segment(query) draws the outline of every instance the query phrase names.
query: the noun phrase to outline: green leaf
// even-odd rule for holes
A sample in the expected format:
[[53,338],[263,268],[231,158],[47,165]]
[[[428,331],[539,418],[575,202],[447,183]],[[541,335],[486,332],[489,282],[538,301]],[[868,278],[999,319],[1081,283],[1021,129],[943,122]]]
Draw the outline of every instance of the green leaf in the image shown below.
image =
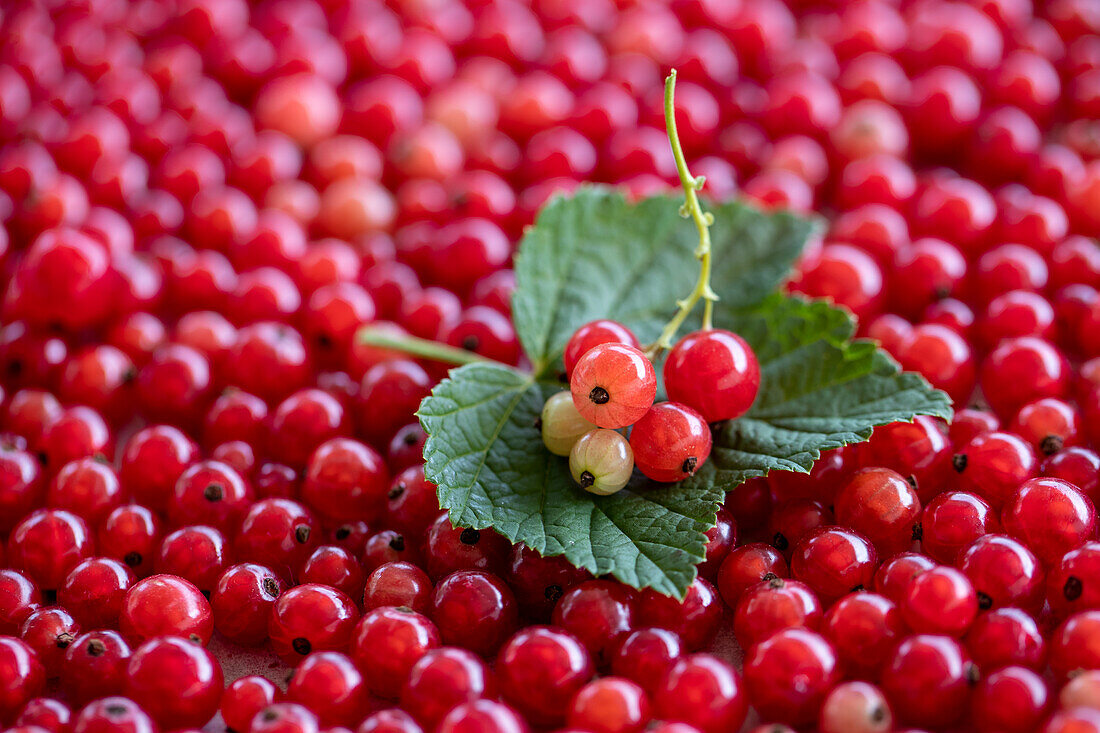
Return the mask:
[[774,293],[811,231],[811,223],[783,214],[767,215],[736,202],[715,207],[713,287],[721,299],[715,313],[716,326],[739,332],[753,346],[762,365],[762,388],[748,415],[718,428],[711,458],[692,480],[670,485],[654,484],[637,475],[625,490],[605,498],[586,493],[571,480],[566,460],[544,450],[537,422],[544,401],[563,386],[553,381],[562,349],[575,328],[598,317],[614,318],[633,328],[643,342],[656,338],[677,301],[691,290],[698,272],[693,227],[679,216],[679,198],[655,197],[633,204],[611,190],[586,186],[572,197],[553,200],[526,234],[516,261],[517,288],[512,307],[517,330],[535,368],[534,376],[498,364],[476,363],[457,368],[423,402],[418,414],[428,437],[424,451],[426,477],[437,484],[440,503],[456,526],[490,528],[547,556],[560,555],[598,575],[609,574],[632,586],[683,596],[704,556],[705,536],[727,491],[746,479],[775,470],[808,471],[821,451],[866,439],[875,425],[910,419],[917,414],[950,415],[949,400],[916,375],[899,373],[897,365],[868,341],[850,341],[855,330],[848,314],[821,302],[808,302]]
[[808,472],[821,451],[868,439],[874,426],[911,419],[920,414],[951,418],[951,401],[945,393],[932,389],[920,374],[903,373],[889,356],[869,341],[848,341],[855,329],[848,314],[823,302],[809,302],[776,294],[759,308],[749,312],[720,312],[715,318],[721,327],[736,331],[752,345],[762,366],[762,386],[756,401],[745,417],[724,424],[716,433],[710,461],[685,485],[690,489],[723,487],[727,490],[748,479],[776,470]]
[[[661,195],[630,204],[619,191],[599,186],[584,186],[568,197],[554,198],[541,212],[534,226],[526,232],[515,260],[517,289],[512,301],[515,328],[538,376],[550,375],[572,332],[585,323],[598,318],[613,318],[632,328],[643,343],[654,340],[676,307],[675,302],[691,291],[700,268],[694,254],[698,239],[694,228],[679,215],[682,196]],[[760,303],[783,281],[813,228],[810,222],[785,213],[768,214],[736,201],[709,207],[716,221],[711,229],[714,271],[711,279],[727,310],[743,309]]]
[[695,565],[704,558],[705,532],[712,524],[725,492],[716,487],[687,492],[677,485],[653,485],[639,477],[627,489],[606,498],[587,493],[572,481],[566,460],[546,452],[536,423],[545,400],[561,386],[540,382],[514,369],[491,364],[473,364],[457,368],[423,401],[418,415],[429,437],[424,451],[426,477],[437,484],[440,502],[456,526],[492,527],[513,542],[521,542],[546,556],[565,555],[570,562],[597,575],[610,574],[633,587],[651,587],[665,594],[682,595],[695,577]]

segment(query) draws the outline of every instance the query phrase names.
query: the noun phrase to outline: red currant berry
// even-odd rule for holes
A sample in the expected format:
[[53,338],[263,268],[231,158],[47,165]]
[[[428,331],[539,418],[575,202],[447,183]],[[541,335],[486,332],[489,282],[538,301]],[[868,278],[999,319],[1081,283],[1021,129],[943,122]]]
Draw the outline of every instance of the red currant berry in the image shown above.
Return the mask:
[[740,417],[750,408],[759,390],[760,374],[759,364],[751,347],[739,335],[723,330],[708,330],[692,333],[679,340],[668,354],[663,369],[663,374],[670,401],[683,403],[699,412],[708,423]]
[[888,469],[870,468],[858,471],[837,495],[834,506],[837,521],[865,535],[874,544],[881,555],[886,556],[908,548],[919,533],[920,501],[913,487],[900,475]]
[[21,639],[35,651],[38,660],[45,670],[48,679],[57,678],[61,670],[65,652],[79,633],[81,628],[66,609],[56,606],[49,606],[35,609],[23,623],[20,633]]
[[166,510],[174,486],[180,475],[199,458],[198,446],[177,428],[165,425],[142,428],[128,440],[122,454],[120,476],[124,488],[141,504],[157,510]]
[[1037,472],[1036,455],[1027,443],[1014,434],[1002,432],[987,432],[975,436],[953,459],[954,468],[960,474],[959,481],[963,488],[977,494],[993,507],[999,508],[1012,498],[1018,486]]
[[728,606],[735,608],[743,592],[759,582],[788,577],[789,571],[786,561],[781,553],[772,546],[762,543],[749,543],[733,550],[723,562],[718,574],[717,583],[720,594]]
[[619,343],[604,343],[591,348],[579,358],[570,378],[570,387],[575,406],[585,419],[603,428],[615,429],[631,425],[639,421],[652,406],[656,391],[656,376],[652,364],[638,348]]
[[1096,534],[1096,511],[1089,499],[1068,482],[1051,478],[1035,478],[1021,484],[1013,501],[1005,507],[1002,518],[1006,531],[1029,547],[1044,564],[1051,565],[1059,561],[1065,553],[1082,545]]
[[17,635],[23,623],[30,614],[42,604],[42,595],[37,585],[24,574],[16,570],[5,568],[0,571],[0,634],[7,636]]
[[128,698],[113,696],[96,700],[85,706],[75,718],[72,725],[73,733],[156,733],[158,727],[151,717],[136,703]]
[[760,714],[765,718],[795,725],[804,725],[816,720],[826,695],[839,682],[840,674],[835,652],[827,640],[812,631],[797,628],[780,631],[754,647],[745,659],[745,682],[749,697]]
[[199,645],[182,638],[164,637],[147,641],[135,649],[128,663],[126,677],[126,694],[145,709],[161,726],[202,727],[216,714],[224,686],[223,675],[219,662],[206,650]]
[[435,587],[432,614],[444,643],[463,647],[483,656],[491,656],[512,633],[519,622],[516,601],[510,589],[496,576],[480,571],[458,571],[441,580]]
[[966,646],[974,661],[981,669],[990,670],[1010,665],[1021,665],[1039,672],[1046,667],[1047,643],[1034,619],[1026,612],[1017,608],[1003,607],[979,615],[964,640]]
[[639,684],[651,696],[659,687],[667,674],[681,655],[682,647],[678,636],[672,632],[657,628],[644,628],[632,632],[625,636],[612,655],[611,670],[613,674],[628,678]]
[[638,623],[657,628],[663,628],[677,633],[686,649],[690,652],[704,648],[713,638],[722,619],[722,611],[716,588],[704,578],[697,578],[689,587],[683,600],[646,590],[639,595],[637,605]]
[[152,571],[157,549],[160,544],[161,529],[159,520],[148,508],[134,504],[119,506],[109,514],[99,527],[96,536],[96,543],[103,553],[113,558],[121,560],[138,578],[149,575]]
[[253,492],[249,483],[234,469],[227,464],[217,461],[210,460],[196,463],[185,470],[176,481],[168,508],[168,516],[176,526],[191,524],[206,524],[223,531],[235,531],[253,499]]
[[261,644],[268,639],[267,621],[277,598],[283,591],[284,583],[268,568],[252,563],[243,563],[231,567],[224,571],[218,579],[210,598],[215,628],[230,641],[247,646]]
[[742,649],[749,649],[754,645],[769,638],[777,632],[789,628],[808,628],[815,631],[820,627],[823,612],[820,603],[808,586],[797,581],[790,581],[774,578],[749,587],[740,597],[735,610],[733,622],[734,633]]
[[703,733],[713,733],[739,729],[747,714],[749,696],[737,672],[725,662],[709,654],[694,654],[683,657],[673,665],[659,687],[653,693],[653,708],[655,714],[666,720],[688,723]]
[[384,511],[389,484],[389,476],[384,461],[375,450],[364,444],[349,438],[334,438],[321,444],[310,456],[302,489],[302,498],[323,518],[334,520],[359,519],[371,522],[379,518]]
[[345,654],[329,651],[311,653],[298,665],[287,687],[286,696],[287,700],[316,708],[321,724],[327,726],[356,725],[364,718],[369,706],[369,698],[363,677],[351,660]]
[[1046,684],[1038,674],[1024,667],[1008,667],[996,671],[980,680],[975,688],[971,708],[973,719],[979,731],[1003,731],[1007,733],[1024,733],[1035,730],[1045,714],[1048,703],[1049,694]]
[[121,635],[113,631],[93,631],[77,637],[66,650],[61,681],[67,693],[75,704],[81,705],[98,698],[122,693],[128,661],[132,651]]
[[602,661],[607,660],[619,639],[633,629],[636,599],[632,591],[618,583],[602,580],[592,580],[580,584],[564,594],[555,607],[552,618],[554,624],[575,635],[581,640],[596,659]]
[[296,665],[304,657],[314,651],[341,651],[349,647],[358,611],[353,601],[338,590],[317,584],[307,584],[294,587],[279,595],[275,602],[269,619],[268,630],[272,648],[287,664]]
[[269,706],[280,701],[283,695],[281,690],[272,682],[263,676],[249,675],[238,678],[229,684],[223,694],[220,705],[220,711],[227,728],[238,731],[247,730],[255,715]]
[[433,587],[430,579],[424,571],[411,563],[398,561],[385,563],[377,567],[367,579],[363,596],[363,609],[367,611],[386,606],[405,607],[422,614],[427,613],[431,606]]
[[876,679],[898,640],[905,635],[906,629],[900,612],[891,600],[876,593],[856,592],[843,597],[829,609],[824,618],[821,632],[833,645],[840,663],[850,676],[871,679]]
[[1039,610],[1043,596],[1043,570],[1036,556],[1022,544],[1004,535],[989,534],[977,539],[958,556],[957,563],[960,570],[969,578],[977,593],[979,606],[983,611],[993,607],[1016,606],[1031,610]]
[[1053,671],[1059,679],[1064,680],[1076,670],[1100,669],[1100,611],[1086,610],[1071,616],[1057,628],[1050,640],[1050,664]]
[[828,605],[849,592],[870,587],[879,560],[872,544],[856,532],[838,527],[823,527],[812,531],[797,544],[792,557],[791,570],[793,578],[807,584],[818,596],[824,605]]
[[213,620],[211,607],[205,596],[191,583],[181,578],[168,575],[155,575],[137,582],[126,592],[120,617],[120,630],[125,637],[135,644],[164,635],[175,635],[194,640],[204,645],[209,641],[213,631]]
[[906,639],[897,646],[892,659],[882,672],[881,685],[895,713],[901,721],[911,725],[934,727],[945,727],[960,719],[967,711],[971,687],[977,678],[977,671],[964,649],[950,637],[917,634]]
[[451,525],[449,517],[444,513],[439,516],[429,528],[425,541],[426,568],[430,576],[437,580],[459,570],[481,570],[502,576],[510,549],[508,541],[491,529],[478,530],[471,528],[458,528]]
[[631,431],[630,442],[636,464],[640,471],[653,481],[674,482],[691,476],[706,462],[711,450],[711,436],[709,426],[699,414],[687,406],[672,402],[664,402],[654,405],[634,425]]
[[605,677],[588,684],[578,692],[571,703],[567,718],[568,725],[595,733],[639,733],[649,719],[649,701],[643,689],[629,679]]
[[41,588],[49,590],[59,589],[70,571],[83,560],[92,555],[93,542],[86,524],[80,517],[64,510],[42,509],[29,514],[15,526],[8,539],[8,563],[14,569],[23,571]]
[[592,676],[594,671],[591,659],[579,639],[568,633],[548,627],[533,626],[520,630],[502,647],[497,660],[496,675],[504,698],[514,705],[531,721],[543,725],[552,725],[564,721],[569,702]]
[[1065,554],[1057,564],[1052,567],[1047,577],[1046,589],[1046,597],[1055,613],[1064,615],[1086,609],[1100,608],[1100,583],[1096,583],[1098,569],[1100,569],[1100,543],[1092,541]]
[[459,705],[492,695],[492,680],[489,671],[481,660],[466,650],[445,647],[429,651],[411,668],[401,693],[402,707],[407,710],[424,726],[433,729],[447,713]]
[[961,550],[967,547],[976,539],[999,529],[999,520],[987,503],[975,495],[965,492],[946,492],[934,498],[924,510],[921,526],[922,550],[941,563],[952,564]]
[[440,635],[435,625],[425,616],[402,607],[380,607],[369,612],[360,620],[355,628],[351,648],[351,656],[363,674],[370,692],[378,696],[388,698],[397,698],[411,668],[430,651],[440,646]]
[[567,343],[563,355],[563,359],[566,376],[570,378],[579,359],[596,346],[607,343],[612,343],[626,345],[637,349],[641,346],[634,334],[627,328],[618,322],[609,320],[597,320],[586,324],[577,329]]
[[929,570],[914,578],[900,606],[903,619],[910,628],[919,633],[934,633],[960,637],[965,634],[978,612],[978,599],[973,587],[967,577],[957,570],[947,567],[937,567]]

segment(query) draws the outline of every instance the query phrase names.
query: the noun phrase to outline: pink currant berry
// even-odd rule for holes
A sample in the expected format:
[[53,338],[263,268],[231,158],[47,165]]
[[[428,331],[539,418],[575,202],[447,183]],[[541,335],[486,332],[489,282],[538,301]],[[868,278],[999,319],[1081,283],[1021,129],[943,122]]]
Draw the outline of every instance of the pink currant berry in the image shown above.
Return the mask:
[[630,435],[630,445],[634,452],[634,460],[640,471],[650,479],[662,482],[674,482],[690,477],[703,466],[710,454],[712,442],[709,426],[700,414],[689,407],[673,402],[663,402],[655,404],[635,423]]
[[728,331],[716,329],[694,332],[680,339],[670,351],[663,366],[663,374],[669,399],[686,405],[699,412],[708,423],[737,418],[747,412],[755,400],[760,384],[760,369],[754,351],[740,336]]
[[574,480],[588,492],[603,496],[613,494],[625,487],[631,476],[634,466],[634,456],[629,442],[617,431],[606,429],[596,429],[585,433],[573,444],[569,454],[569,467]]
[[585,419],[603,428],[616,429],[635,424],[652,406],[656,391],[656,375],[652,364],[638,348],[618,343],[605,343],[592,348],[579,359],[570,378],[570,389],[575,407]]
[[857,681],[840,683],[828,694],[821,709],[818,724],[819,733],[885,733],[892,729],[892,714],[884,695],[877,687],[866,682]]

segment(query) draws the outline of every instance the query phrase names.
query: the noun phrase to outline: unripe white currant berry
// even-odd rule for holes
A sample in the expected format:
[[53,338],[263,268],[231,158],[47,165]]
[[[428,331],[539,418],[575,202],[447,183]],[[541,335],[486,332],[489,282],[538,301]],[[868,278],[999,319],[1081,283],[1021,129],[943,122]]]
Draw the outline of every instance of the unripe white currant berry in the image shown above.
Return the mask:
[[834,688],[827,697],[820,712],[819,729],[822,733],[885,733],[892,729],[892,715],[885,697],[877,687],[868,683],[855,681],[843,683]]
[[541,433],[544,444],[551,453],[561,456],[567,456],[579,438],[586,433],[598,427],[585,419],[575,407],[570,391],[563,391],[553,395],[546,401],[541,414]]
[[598,495],[610,495],[622,489],[630,479],[634,467],[633,453],[628,441],[618,432],[608,429],[595,429],[584,434],[577,440],[569,454],[569,463],[572,476],[585,490]]

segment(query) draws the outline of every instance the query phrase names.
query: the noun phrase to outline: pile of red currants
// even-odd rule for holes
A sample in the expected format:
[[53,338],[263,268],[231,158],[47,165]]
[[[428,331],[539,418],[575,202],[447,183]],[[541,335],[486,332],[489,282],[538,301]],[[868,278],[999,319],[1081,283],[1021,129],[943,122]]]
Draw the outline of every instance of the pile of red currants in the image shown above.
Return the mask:
[[[760,368],[752,348],[739,336],[726,330],[706,329],[685,336],[670,350],[663,368],[663,379],[669,400],[653,404],[658,386],[654,366],[631,331],[615,321],[597,320],[578,328],[565,347],[563,359],[571,390],[551,396],[542,410],[541,427],[544,444],[554,454],[568,456],[571,475],[586,490],[599,495],[613,494],[625,487],[635,466],[649,479],[659,482],[677,482],[693,475],[708,459],[712,442],[709,424],[741,417],[752,405],[760,386]],[[630,428],[629,442],[618,430]]]
[[[1100,1],[1068,0],[0,0],[0,728],[7,733],[323,733],[734,733],[939,731],[1100,733],[1100,217]],[[631,198],[680,192],[663,120],[661,78],[678,68],[677,123],[689,169],[707,178],[700,195],[824,217],[786,289],[849,309],[865,335],[955,399],[955,417],[878,426],[869,441],[824,452],[808,476],[779,470],[729,491],[707,538],[706,557],[682,601],[591,574],[486,530],[452,526],[422,468],[425,436],[414,414],[449,366],[355,339],[359,328],[435,341],[522,369],[525,360],[512,319],[513,249],[545,200],[590,180],[618,186]],[[578,483],[600,493],[618,488],[632,468],[661,483],[714,467],[709,424],[740,417],[771,384],[738,336],[713,328],[689,334],[662,355],[667,401],[655,404],[656,365],[622,326],[602,321],[581,328],[564,354],[571,390],[547,401],[542,426],[548,449],[571,458]],[[767,417],[792,445],[809,425],[797,407]],[[681,550],[665,538],[644,548],[650,556]]]

